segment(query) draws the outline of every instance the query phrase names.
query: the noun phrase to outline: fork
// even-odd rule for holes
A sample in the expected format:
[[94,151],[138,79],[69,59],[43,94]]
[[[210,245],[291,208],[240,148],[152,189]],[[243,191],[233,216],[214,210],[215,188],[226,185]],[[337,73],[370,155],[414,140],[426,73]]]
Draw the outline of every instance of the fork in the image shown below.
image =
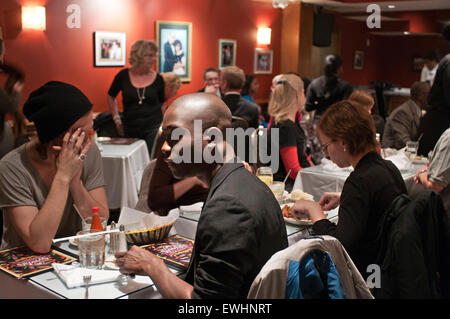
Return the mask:
[[83,280],[85,284],[86,289],[85,292],[85,299],[89,299],[89,293],[88,291],[89,283],[91,280],[91,275],[84,275],[83,278]]

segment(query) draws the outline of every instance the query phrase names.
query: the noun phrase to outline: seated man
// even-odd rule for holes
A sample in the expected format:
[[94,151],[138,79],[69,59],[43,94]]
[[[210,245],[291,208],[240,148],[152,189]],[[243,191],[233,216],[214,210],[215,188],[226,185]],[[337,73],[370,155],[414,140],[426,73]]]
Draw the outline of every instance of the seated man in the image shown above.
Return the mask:
[[[210,190],[198,223],[191,261],[184,281],[169,270],[162,260],[144,249],[134,246],[126,253],[115,254],[122,273],[136,273],[149,275],[164,298],[245,298],[254,279],[262,267],[274,253],[287,247],[286,229],[279,204],[267,186],[245,169],[243,163],[237,163],[227,155],[225,139],[221,141],[219,135],[225,136],[225,129],[231,126],[231,112],[219,98],[209,94],[196,93],[183,96],[175,100],[164,116],[162,127],[166,138],[162,148],[163,156],[174,176],[179,179],[197,176]],[[200,129],[194,127],[194,119],[202,121]],[[214,154],[214,161],[203,154]],[[181,131],[185,133],[177,138],[173,137]],[[200,160],[194,160],[196,155],[200,155]]]
[[450,127],[440,137],[433,151],[433,155],[430,159],[429,165],[418,169],[416,173],[415,182],[421,184],[425,187],[434,191],[440,193],[446,211],[450,220]]
[[259,120],[259,110],[256,104],[242,98],[240,93],[245,81],[245,75],[242,69],[235,66],[230,66],[223,69],[220,75],[220,84],[222,91],[224,94],[223,100],[230,110],[233,116],[237,116],[246,119],[249,127],[258,128]]
[[411,87],[410,93],[411,99],[396,108],[389,116],[386,122],[382,139],[382,148],[392,148],[399,149],[404,147],[407,141],[417,141],[419,137],[419,131],[420,119],[422,115],[422,109],[426,108],[428,95],[430,90],[430,85],[425,82],[415,82]]
[[214,94],[221,98],[223,97],[223,96],[219,83],[219,79],[220,71],[217,69],[213,68],[209,68],[204,71],[203,75],[204,83],[204,87],[201,89],[196,92],[198,92],[209,93]]

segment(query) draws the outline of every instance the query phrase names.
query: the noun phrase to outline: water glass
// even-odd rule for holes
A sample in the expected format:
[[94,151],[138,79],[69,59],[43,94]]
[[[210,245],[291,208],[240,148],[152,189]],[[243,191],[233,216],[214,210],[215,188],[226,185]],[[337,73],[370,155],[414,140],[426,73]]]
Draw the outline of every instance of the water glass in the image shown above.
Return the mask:
[[410,159],[415,159],[413,158],[417,157],[418,145],[419,143],[416,141],[407,141],[406,144],[406,152],[410,154]]
[[261,167],[257,169],[256,176],[267,185],[269,186],[272,185],[273,181],[273,173],[271,168],[269,167]]
[[282,182],[273,182],[271,186],[270,184],[270,187],[276,199],[280,205],[283,204],[283,197],[285,188],[285,184]]
[[[88,217],[84,219],[82,219],[82,230],[85,231],[89,231],[91,227],[92,221],[92,217]],[[107,230],[107,221],[105,217],[100,217],[100,219],[102,226],[103,230]]]
[[[104,263],[105,257],[105,234],[100,234],[98,235],[94,235],[83,237],[78,238],[78,246],[79,254],[80,266],[86,268],[101,269]],[[78,231],[77,236],[92,233],[89,231]]]

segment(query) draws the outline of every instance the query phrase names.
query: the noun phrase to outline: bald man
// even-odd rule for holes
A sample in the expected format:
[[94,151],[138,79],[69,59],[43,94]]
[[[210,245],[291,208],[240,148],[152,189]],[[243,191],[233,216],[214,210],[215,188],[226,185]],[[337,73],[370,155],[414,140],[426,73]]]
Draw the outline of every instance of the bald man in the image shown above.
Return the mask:
[[[164,298],[246,298],[251,284],[262,267],[272,255],[288,246],[285,223],[279,205],[269,188],[256,177],[245,169],[243,163],[235,163],[227,150],[227,143],[218,138],[220,132],[224,133],[227,128],[231,127],[231,113],[223,101],[215,95],[200,93],[194,93],[177,98],[165,114],[162,127],[165,138],[162,151],[166,161],[174,176],[181,179],[196,176],[210,188],[198,223],[193,252],[188,270],[183,280],[172,273],[162,260],[145,250],[134,246],[127,253],[115,255],[122,273],[147,274],[152,280]],[[219,155],[213,163],[207,163],[203,157],[199,161],[195,160],[196,152]],[[194,127],[194,120],[202,120],[201,131]],[[180,138],[173,138],[181,129],[187,133]],[[179,159],[189,153],[188,149],[192,151],[181,163],[177,163]]]

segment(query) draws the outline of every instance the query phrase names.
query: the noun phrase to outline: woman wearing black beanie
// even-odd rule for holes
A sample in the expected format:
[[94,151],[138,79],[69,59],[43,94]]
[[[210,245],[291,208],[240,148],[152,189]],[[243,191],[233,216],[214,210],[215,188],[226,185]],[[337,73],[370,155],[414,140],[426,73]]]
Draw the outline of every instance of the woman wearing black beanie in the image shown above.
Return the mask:
[[76,206],[84,218],[91,216],[92,206],[100,207],[100,216],[108,218],[109,214],[104,186],[103,170],[100,153],[94,142],[91,146],[89,132],[92,127],[92,104],[80,90],[71,85],[61,82],[52,81],[32,92],[23,107],[23,112],[29,121],[34,122],[38,137],[8,153],[0,162],[0,206],[4,214],[4,230],[0,250],[26,245],[34,251],[40,253],[48,252],[54,238],[74,235],[81,227],[81,220],[74,207]]
[[[448,54],[440,61],[432,87],[428,97],[428,102],[430,108],[421,120],[420,128],[419,128],[422,138],[420,139],[418,153],[425,156],[433,149],[442,133],[450,126],[450,54]],[[450,24],[447,24],[444,28],[442,32],[443,37],[450,43]]]

